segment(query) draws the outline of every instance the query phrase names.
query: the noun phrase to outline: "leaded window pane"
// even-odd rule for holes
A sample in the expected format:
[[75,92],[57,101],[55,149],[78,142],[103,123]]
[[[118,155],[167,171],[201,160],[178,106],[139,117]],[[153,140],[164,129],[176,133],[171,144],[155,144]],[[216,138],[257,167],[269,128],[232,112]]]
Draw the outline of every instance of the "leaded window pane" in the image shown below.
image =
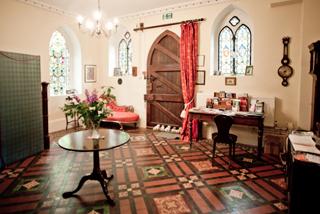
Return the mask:
[[124,34],[124,38],[120,41],[118,48],[118,67],[120,68],[121,72],[120,76],[121,75],[126,74],[131,74],[132,60],[132,43],[129,32],[127,32]]
[[49,61],[50,83],[50,95],[62,95],[66,94],[66,89],[68,88],[69,82],[70,59],[70,56],[69,51],[66,44],[66,41],[62,34],[57,31],[55,31],[52,35],[49,45],[49,57],[50,57]]
[[233,16],[229,21],[229,22],[232,26],[236,26],[240,21],[240,20],[237,16]]
[[128,72],[130,72],[132,67],[132,44],[131,40],[129,40],[128,45]]
[[123,74],[126,73],[127,73],[128,63],[128,55],[127,42],[123,39],[122,39],[119,44],[119,66]]
[[219,35],[218,42],[219,40],[219,51],[218,49],[219,56],[218,60],[219,70],[222,74],[229,74],[233,72],[233,61],[232,57],[233,47],[233,34],[230,28],[228,27],[224,27],[221,31]]
[[251,33],[249,29],[246,25],[241,25],[237,30],[235,35],[236,39],[235,42],[235,50],[236,54],[235,63],[235,70],[237,74],[244,74],[246,66],[251,64]]

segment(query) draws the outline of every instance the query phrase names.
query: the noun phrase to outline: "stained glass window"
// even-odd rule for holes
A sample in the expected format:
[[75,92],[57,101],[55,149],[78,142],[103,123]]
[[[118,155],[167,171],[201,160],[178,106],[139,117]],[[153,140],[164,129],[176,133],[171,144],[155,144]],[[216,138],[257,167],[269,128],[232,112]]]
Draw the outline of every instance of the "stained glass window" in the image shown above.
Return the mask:
[[130,39],[128,42],[128,70],[129,72],[131,67],[132,69],[132,43]]
[[246,25],[242,24],[237,30],[235,36],[236,37],[235,42],[235,51],[237,54],[235,60],[235,67],[236,71],[234,71],[238,74],[243,74],[245,73],[245,69],[247,65],[250,65],[251,47],[251,34],[249,29]]
[[229,22],[232,26],[236,26],[240,21],[240,20],[237,16],[233,16],[229,21]]
[[221,31],[219,35],[219,70],[224,74],[228,74],[232,71],[233,63],[232,53],[233,51],[233,34],[230,28],[228,27],[224,27]]
[[52,34],[49,45],[49,54],[50,58],[49,61],[50,83],[50,94],[51,96],[56,95],[64,95],[66,94],[66,90],[69,84],[69,78],[70,62],[69,64],[70,56],[69,51],[67,47],[65,38],[63,36],[60,32],[56,31]]
[[247,65],[251,65],[251,43],[252,39],[251,36],[251,32],[248,26],[244,24],[237,25],[242,22],[238,17],[234,16],[225,24],[227,25],[222,26],[221,30],[218,36],[218,67],[219,73],[224,74],[245,74],[245,69]]
[[128,59],[128,55],[127,42],[123,39],[122,39],[119,44],[119,66],[121,70],[122,74],[127,73]]
[[130,38],[130,34],[131,33],[127,32],[124,34],[124,38],[119,42],[118,59],[119,67],[121,71],[122,74],[130,74],[131,70],[132,62],[132,43]]

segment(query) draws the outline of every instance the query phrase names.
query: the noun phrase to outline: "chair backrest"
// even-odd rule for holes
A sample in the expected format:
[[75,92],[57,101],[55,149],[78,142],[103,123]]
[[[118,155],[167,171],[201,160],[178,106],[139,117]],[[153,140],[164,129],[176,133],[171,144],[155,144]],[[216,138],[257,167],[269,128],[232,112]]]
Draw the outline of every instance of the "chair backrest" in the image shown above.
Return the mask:
[[231,127],[233,123],[233,118],[229,116],[225,115],[218,115],[214,117],[214,120],[216,124],[218,130],[218,134],[219,138],[223,138],[228,139],[229,137],[229,132]]

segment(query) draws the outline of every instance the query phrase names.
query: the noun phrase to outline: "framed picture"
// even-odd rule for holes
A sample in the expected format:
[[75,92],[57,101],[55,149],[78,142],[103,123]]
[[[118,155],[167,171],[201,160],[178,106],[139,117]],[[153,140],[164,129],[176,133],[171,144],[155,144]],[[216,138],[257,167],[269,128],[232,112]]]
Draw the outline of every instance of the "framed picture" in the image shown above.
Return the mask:
[[253,73],[253,67],[251,64],[250,66],[246,66],[245,73],[245,75],[252,75]]
[[119,67],[115,67],[114,69],[114,73],[113,76],[121,76],[122,74],[121,69]]
[[197,72],[197,76],[196,85],[205,85],[205,70],[198,70]]
[[97,74],[96,65],[85,65],[85,82],[88,83],[96,82],[97,78]]
[[205,63],[205,56],[203,55],[198,55],[198,67],[204,67]]
[[235,86],[236,84],[236,77],[226,77],[225,80],[225,85]]

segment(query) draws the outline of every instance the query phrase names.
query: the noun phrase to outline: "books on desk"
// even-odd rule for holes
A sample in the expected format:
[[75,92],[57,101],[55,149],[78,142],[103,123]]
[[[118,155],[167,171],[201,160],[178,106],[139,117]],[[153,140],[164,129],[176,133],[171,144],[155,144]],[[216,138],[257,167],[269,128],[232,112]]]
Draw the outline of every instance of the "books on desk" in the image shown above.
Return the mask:
[[201,107],[195,107],[190,109],[191,112],[200,112],[216,114],[222,114],[230,116],[238,115],[245,116],[259,116],[263,115],[263,113],[251,112],[234,111],[228,110],[224,110],[211,108]]
[[289,137],[289,139],[295,151],[300,152],[305,152],[309,153],[318,154],[320,155],[320,150],[317,149],[313,140],[311,136],[307,135],[302,135],[290,134]]

